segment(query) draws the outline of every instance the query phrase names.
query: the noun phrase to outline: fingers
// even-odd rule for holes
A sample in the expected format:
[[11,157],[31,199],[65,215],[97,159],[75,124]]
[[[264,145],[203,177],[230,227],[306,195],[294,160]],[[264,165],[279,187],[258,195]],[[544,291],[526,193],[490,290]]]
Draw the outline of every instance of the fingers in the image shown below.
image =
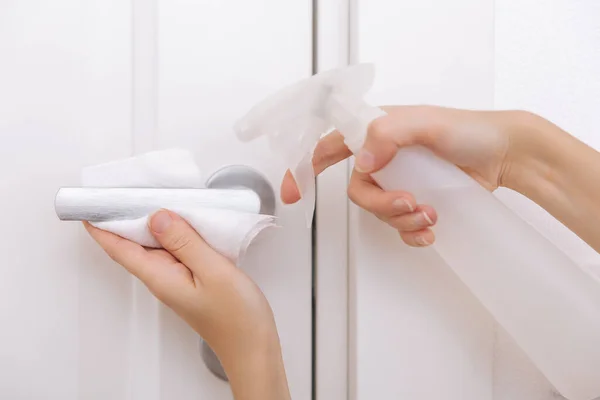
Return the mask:
[[151,292],[163,301],[167,302],[172,292],[180,293],[182,289],[195,283],[191,273],[186,267],[179,263],[171,256],[163,250],[154,249],[149,251],[137,244],[114,234],[94,227],[85,221],[84,226],[92,237],[105,251],[112,259],[145,284]]
[[207,276],[213,268],[222,268],[224,264],[229,264],[225,257],[221,255],[209,246],[188,223],[176,214],[170,211],[164,210],[160,210],[151,217],[149,224],[150,230],[162,247],[170,253],[177,259],[186,266],[201,280]]
[[146,251],[142,246],[111,233],[97,228],[84,221],[84,226],[92,237],[105,251],[113,260],[124,267],[129,272],[144,282],[150,278],[150,273],[148,266],[151,262],[151,259]]
[[[363,147],[356,156],[355,168],[360,172],[369,173],[375,172],[387,165],[401,147],[418,144],[430,146],[438,132],[441,125],[440,112],[431,107],[414,106],[394,107],[381,107],[389,114],[374,120],[369,126]],[[344,138],[337,130],[320,139],[313,156],[313,165],[316,176],[329,167],[350,156],[351,152],[344,143]],[[301,198],[291,173],[288,172],[284,178],[281,189],[281,196],[284,203],[288,204],[296,202]]]
[[[313,165],[315,176],[319,174],[331,166],[349,157],[352,154],[345,144],[343,136],[338,131],[334,131],[321,139],[316,146],[313,156]],[[295,181],[290,171],[287,171],[282,183],[281,190],[281,199],[286,204],[291,204],[296,202],[301,198]]]
[[437,215],[432,207],[419,205],[415,211],[407,214],[392,217],[387,220],[387,223],[401,232],[417,232],[435,225],[437,221]]
[[432,207],[425,205],[417,205],[413,196],[405,192],[385,192],[371,179],[369,175],[353,171],[348,191],[349,198],[360,207],[372,213],[395,229],[399,231],[401,237],[406,244],[417,247],[427,246],[433,243],[435,238],[431,228],[437,221],[437,214]]
[[313,164],[316,176],[329,167],[353,155],[345,144],[343,136],[337,131],[333,131],[321,139],[318,143],[313,154]]
[[394,157],[398,150],[398,146],[394,140],[396,125],[395,120],[387,116],[378,118],[370,124],[363,146],[356,156],[355,169],[360,172],[367,173],[374,172],[384,167]]
[[[435,238],[431,228],[437,221],[437,215],[431,207],[417,205],[412,195],[403,191],[385,192],[376,184],[368,174],[375,172],[387,165],[396,154],[399,148],[416,144],[429,145],[436,133],[439,123],[429,107],[394,107],[386,110],[389,114],[375,120],[370,124],[365,142],[358,154],[348,190],[348,194],[351,200],[360,207],[374,214],[399,231],[403,240],[411,246],[426,246],[432,244]],[[351,155],[340,132],[335,131],[321,139],[316,148],[313,158],[313,165],[316,176],[327,168]],[[282,183],[281,196],[283,202],[289,204],[300,200],[300,194],[292,174],[288,171]]]
[[433,244],[435,240],[435,236],[432,230],[428,228],[417,232],[399,232],[402,239],[407,245],[414,247],[425,247]]
[[145,250],[149,253],[154,257],[160,258],[166,262],[172,263],[176,263],[179,261],[168,252],[163,249],[153,248]]
[[416,203],[414,197],[410,194],[402,191],[392,192],[383,191],[372,179],[369,175],[361,173],[353,171],[348,189],[348,196],[358,206],[378,216],[378,217],[387,219],[413,212],[416,208]]
[[288,170],[285,175],[281,187],[281,199],[284,204],[291,204],[295,203],[300,200],[301,196],[296,183],[290,171]]
[[378,118],[371,122],[362,148],[356,156],[355,168],[361,172],[371,173],[379,170],[389,163],[400,148],[417,144],[429,144],[431,137],[435,134],[436,124],[433,117],[435,116],[429,107],[416,107],[396,107],[390,110],[390,114]]

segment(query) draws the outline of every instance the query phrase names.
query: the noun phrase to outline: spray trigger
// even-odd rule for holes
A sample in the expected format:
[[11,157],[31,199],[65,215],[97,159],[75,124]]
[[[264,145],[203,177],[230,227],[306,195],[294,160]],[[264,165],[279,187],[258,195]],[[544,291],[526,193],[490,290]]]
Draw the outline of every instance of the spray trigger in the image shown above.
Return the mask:
[[315,178],[312,163],[313,154],[321,135],[336,127],[344,137],[346,144],[354,154],[362,146],[369,124],[372,120],[386,114],[381,110],[365,103],[362,98],[371,86],[374,78],[374,69],[372,64],[359,64],[348,67],[326,71],[296,83],[283,89],[254,106],[248,113],[235,124],[234,129],[239,139],[243,141],[250,141],[264,135],[268,137],[271,150],[285,162],[286,166],[291,172],[299,189],[308,227],[311,227],[315,205]]

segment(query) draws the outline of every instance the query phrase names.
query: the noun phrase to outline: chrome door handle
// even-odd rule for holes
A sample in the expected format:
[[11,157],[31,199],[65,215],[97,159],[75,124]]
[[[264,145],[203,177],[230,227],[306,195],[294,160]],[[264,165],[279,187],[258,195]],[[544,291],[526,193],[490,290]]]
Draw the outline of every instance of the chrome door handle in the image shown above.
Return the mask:
[[209,178],[206,189],[180,188],[88,188],[84,187],[60,188],[55,199],[55,212],[60,220],[71,221],[86,221],[95,222],[119,219],[136,219],[162,208],[174,209],[195,206],[202,206],[273,215],[275,208],[275,196],[269,182],[258,172],[246,166],[229,166],[219,170]]

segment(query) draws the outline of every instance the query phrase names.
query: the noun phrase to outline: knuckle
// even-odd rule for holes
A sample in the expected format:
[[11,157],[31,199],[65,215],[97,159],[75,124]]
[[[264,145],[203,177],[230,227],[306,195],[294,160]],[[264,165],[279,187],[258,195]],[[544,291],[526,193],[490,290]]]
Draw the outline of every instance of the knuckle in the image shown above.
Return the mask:
[[354,203],[358,205],[357,200],[357,192],[356,185],[352,185],[352,184],[348,186],[347,190],[347,194],[350,200]]
[[315,151],[314,156],[314,162],[318,164],[323,164],[331,162],[332,159],[334,159],[337,153],[337,148],[331,144],[326,141],[322,141],[318,147],[318,151]]
[[416,220],[413,218],[411,218],[407,223],[407,225],[406,230],[413,231],[415,231],[421,228],[421,224]]
[[380,139],[389,138],[392,133],[390,127],[389,120],[389,116],[383,116],[372,121],[369,127],[368,131],[368,135],[373,139]]
[[385,222],[393,228],[399,231],[402,231],[401,227],[402,229],[401,223],[400,223],[398,218],[387,218],[389,219],[384,219],[384,223]]
[[107,254],[111,260],[117,263],[119,263],[119,260],[117,254],[113,251],[106,251]]
[[385,209],[386,208],[381,206],[381,202],[378,195],[373,193],[366,193],[361,200],[362,205],[363,203],[363,208],[372,213],[388,214]]
[[163,280],[158,277],[155,277],[144,282],[149,291],[159,300],[174,311],[177,312],[182,312],[181,308],[192,302],[188,302],[188,291],[185,287],[166,286]]
[[365,210],[374,214],[379,214],[383,215],[386,214],[381,208],[377,206],[378,202],[377,197],[367,191],[356,188],[348,187],[348,196],[351,201],[356,205]]
[[419,229],[420,227],[419,221],[415,218],[411,216],[411,217],[406,219],[404,222],[402,227],[404,231],[408,231],[411,232]]
[[189,247],[191,240],[190,238],[183,234],[178,234],[180,235],[176,235],[169,239],[167,246],[168,251],[175,252],[175,253],[180,252]]
[[362,190],[356,185],[350,185],[347,191],[347,194],[350,200],[356,205],[372,213],[373,209],[370,199],[365,196],[364,190]]
[[160,279],[155,275],[150,275],[144,279],[143,283],[154,296],[161,301],[165,303],[165,298],[168,294],[168,290],[165,290]]
[[410,221],[405,218],[401,217],[391,218],[390,222],[394,228],[395,228],[400,232],[409,232],[412,230],[410,225]]

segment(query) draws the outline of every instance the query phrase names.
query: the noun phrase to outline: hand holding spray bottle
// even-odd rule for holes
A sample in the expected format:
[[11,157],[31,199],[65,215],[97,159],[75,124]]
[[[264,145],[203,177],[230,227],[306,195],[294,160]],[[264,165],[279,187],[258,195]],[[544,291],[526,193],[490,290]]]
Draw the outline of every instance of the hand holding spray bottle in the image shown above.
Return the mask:
[[[458,167],[437,157],[427,149],[417,146],[401,149],[388,165],[371,175],[382,188],[389,191],[402,190],[412,192],[419,202],[434,206],[439,216],[433,248],[524,351],[559,392],[570,400],[593,400],[600,396],[600,282],[572,262],[569,258]],[[321,135],[334,127],[344,136],[346,145],[356,155],[364,142],[369,124],[386,113],[364,102],[363,96],[371,87],[374,77],[372,64],[360,64],[345,68],[323,72],[285,89],[254,107],[236,126],[238,137],[245,142],[267,134],[273,151],[287,163],[299,187],[309,225],[314,211],[314,173],[312,167],[312,154]],[[461,237],[460,232],[469,232],[469,237]]]

